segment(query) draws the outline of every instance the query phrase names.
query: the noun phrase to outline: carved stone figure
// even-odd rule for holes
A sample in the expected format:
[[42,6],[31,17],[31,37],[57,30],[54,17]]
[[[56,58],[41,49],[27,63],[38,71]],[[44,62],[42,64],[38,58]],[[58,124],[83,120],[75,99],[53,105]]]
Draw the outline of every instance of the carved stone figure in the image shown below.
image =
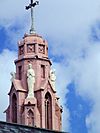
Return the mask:
[[30,97],[34,97],[34,91],[35,77],[35,73],[32,67],[32,65],[33,64],[29,63],[27,72],[27,76],[28,90],[28,99]]
[[55,90],[55,83],[56,79],[55,70],[51,69],[50,72],[50,78],[53,89]]
[[15,72],[11,72],[10,75],[11,75],[11,79],[10,79],[12,83],[15,78]]

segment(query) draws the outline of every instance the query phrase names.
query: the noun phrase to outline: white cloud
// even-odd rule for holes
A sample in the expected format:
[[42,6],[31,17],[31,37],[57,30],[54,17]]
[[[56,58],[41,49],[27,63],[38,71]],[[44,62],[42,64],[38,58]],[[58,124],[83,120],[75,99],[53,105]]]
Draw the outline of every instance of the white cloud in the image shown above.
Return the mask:
[[93,46],[89,49],[87,57],[85,59],[76,61],[74,65],[75,66],[75,70],[76,76],[75,75],[76,80],[74,81],[76,81],[77,91],[80,95],[86,99],[92,100],[91,101],[93,105],[92,110],[88,117],[86,119],[86,123],[89,130],[89,133],[96,133],[94,132],[99,133],[100,131],[100,119],[99,115],[100,109],[100,101],[99,103],[100,99],[100,70],[99,72],[100,64],[100,45],[95,45]]
[[0,120],[4,120],[5,118],[4,114],[3,113],[7,107],[8,105],[8,99],[7,95],[9,91],[10,87],[10,77],[11,79],[10,75],[10,72],[14,71],[14,64],[13,62],[16,56],[16,53],[12,51],[10,51],[6,49],[4,49],[2,53],[0,55]]
[[[84,59],[81,55],[80,58],[77,53],[77,57],[73,58],[72,56],[69,61],[67,65],[66,62],[66,58],[62,63],[61,65],[58,69],[57,65],[56,65],[58,76],[59,83],[58,88],[65,88],[67,84],[74,80],[75,81],[76,89],[77,94],[81,96],[86,100],[88,101],[89,100],[92,105],[91,111],[89,115],[86,118],[86,123],[88,130],[89,133],[99,133],[100,131],[100,119],[99,115],[100,109],[100,73],[100,45],[98,44],[94,44],[89,46],[84,56]],[[64,98],[64,97],[66,93],[66,89],[62,90],[63,94],[62,96],[61,90],[59,91],[58,89],[60,96]],[[60,86],[60,83],[64,85],[65,86]],[[64,103],[65,100],[66,99],[62,99]],[[65,85],[66,81],[68,83]],[[80,53],[82,52],[81,50]],[[68,116],[67,118],[69,119]],[[60,73],[59,72],[60,70]],[[60,75],[60,78],[59,76]],[[67,92],[68,94],[68,91]]]
[[[52,1],[54,0],[51,0],[47,2],[46,0],[42,0],[41,2],[40,0],[40,5],[35,8],[35,21],[37,29],[39,32],[45,35],[47,34],[52,36],[53,40],[56,36],[56,38],[62,40],[63,37],[69,37],[69,36],[77,33],[80,34],[79,32],[82,32],[82,30],[86,30],[86,28],[91,24],[91,20],[92,22],[99,17],[99,12],[100,0],[86,0],[82,1],[78,0],[72,1],[74,0],[63,0],[58,2],[58,0]],[[21,24],[24,25],[28,25],[30,17],[29,15],[29,11],[25,11],[25,6],[28,5],[29,1],[30,0],[24,0],[20,1],[20,0],[15,1],[11,0],[1,0],[0,3],[0,24],[6,26],[7,24],[10,25],[13,23],[17,22],[18,24],[19,20]],[[30,26],[27,26],[27,27],[28,28]],[[26,16],[26,20],[25,18]],[[23,20],[24,18],[24,22]]]
[[0,24],[4,24],[5,27],[5,24],[12,24],[16,19],[17,18],[21,18],[24,14],[25,12],[24,11],[25,1],[23,0],[24,1],[16,0],[18,1],[8,0],[1,0],[0,3]]
[[[100,114],[99,116],[100,108],[100,104],[98,103],[97,107],[96,104],[94,106],[90,115],[88,117],[87,115],[86,121],[89,131],[89,133],[99,133],[100,131]],[[98,100],[98,102],[99,102],[99,101]]]

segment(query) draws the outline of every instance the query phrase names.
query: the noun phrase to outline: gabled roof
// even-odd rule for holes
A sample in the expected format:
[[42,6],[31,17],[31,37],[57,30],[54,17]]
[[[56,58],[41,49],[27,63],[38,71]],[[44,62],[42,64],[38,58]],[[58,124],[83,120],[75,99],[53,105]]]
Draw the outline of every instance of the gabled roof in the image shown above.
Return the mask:
[[49,83],[50,87],[54,93],[56,92],[53,88],[51,83],[50,80],[51,79],[46,79],[41,82],[41,87],[40,88],[44,90],[44,88],[45,90],[47,86]]
[[27,92],[22,86],[21,81],[16,79],[14,79],[12,83],[12,84],[9,94],[8,92],[8,96],[11,92],[13,87],[16,91]]

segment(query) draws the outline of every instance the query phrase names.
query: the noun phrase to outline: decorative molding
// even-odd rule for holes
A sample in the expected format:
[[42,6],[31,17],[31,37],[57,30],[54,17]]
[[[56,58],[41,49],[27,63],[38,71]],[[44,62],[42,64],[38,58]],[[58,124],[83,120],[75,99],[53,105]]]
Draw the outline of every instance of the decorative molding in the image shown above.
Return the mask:
[[39,45],[38,49],[39,53],[45,54],[45,45],[39,44]]
[[35,52],[35,44],[27,44],[27,53],[31,53]]

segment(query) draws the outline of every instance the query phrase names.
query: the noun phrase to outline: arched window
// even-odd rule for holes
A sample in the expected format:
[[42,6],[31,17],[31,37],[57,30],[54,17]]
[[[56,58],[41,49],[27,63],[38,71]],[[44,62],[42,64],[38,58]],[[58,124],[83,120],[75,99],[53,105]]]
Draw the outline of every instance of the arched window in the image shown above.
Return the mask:
[[51,96],[49,92],[47,92],[45,96],[45,128],[50,129],[52,129],[52,101]]
[[17,123],[17,99],[15,94],[13,94],[12,99],[12,122]]
[[18,67],[19,75],[19,80],[23,79],[22,78],[22,66],[20,66]]
[[30,111],[29,109],[28,114],[28,125],[30,126],[34,126],[34,115],[31,109]]

